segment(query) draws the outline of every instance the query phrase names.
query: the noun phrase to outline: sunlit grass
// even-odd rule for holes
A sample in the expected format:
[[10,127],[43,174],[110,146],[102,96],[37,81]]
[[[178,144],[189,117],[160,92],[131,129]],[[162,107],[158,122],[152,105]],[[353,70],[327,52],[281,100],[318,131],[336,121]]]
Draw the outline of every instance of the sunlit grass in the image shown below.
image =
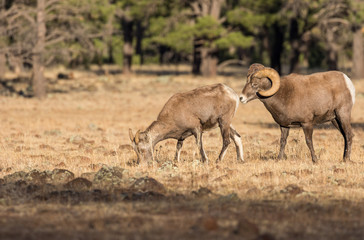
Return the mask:
[[277,194],[288,185],[293,184],[300,186],[314,198],[343,199],[357,200],[364,198],[364,96],[364,81],[355,82],[357,89],[357,99],[352,115],[355,136],[352,152],[353,163],[342,163],[342,156],[344,144],[342,137],[338,131],[332,128],[314,130],[314,144],[319,160],[318,164],[313,164],[301,129],[291,129],[286,148],[288,159],[279,161],[274,158],[278,155],[280,132],[269,113],[258,100],[245,105],[240,105],[233,124],[242,137],[244,149],[245,164],[237,163],[234,144],[230,145],[225,159],[219,164],[214,163],[221,149],[221,137],[218,129],[204,133],[204,144],[209,160],[206,164],[199,163],[199,154],[193,138],[187,139],[184,144],[180,162],[173,162],[176,140],[166,140],[156,146],[155,161],[149,164],[145,163],[135,164],[136,157],[129,145],[128,129],[144,129],[154,120],[169,97],[178,91],[188,90],[198,86],[220,82],[225,82],[239,93],[244,83],[242,79],[227,77],[218,77],[214,79],[206,79],[187,76],[170,76],[167,82],[153,76],[133,76],[127,79],[120,76],[110,76],[115,81],[123,82],[116,93],[101,89],[92,93],[53,94],[44,101],[32,99],[1,97],[0,124],[0,177],[19,171],[28,171],[32,169],[49,170],[56,168],[66,168],[80,177],[82,173],[98,171],[103,164],[129,169],[129,176],[139,177],[144,176],[153,177],[165,185],[170,192],[188,193],[201,187],[206,187],[218,194],[237,193],[240,198],[278,198]]

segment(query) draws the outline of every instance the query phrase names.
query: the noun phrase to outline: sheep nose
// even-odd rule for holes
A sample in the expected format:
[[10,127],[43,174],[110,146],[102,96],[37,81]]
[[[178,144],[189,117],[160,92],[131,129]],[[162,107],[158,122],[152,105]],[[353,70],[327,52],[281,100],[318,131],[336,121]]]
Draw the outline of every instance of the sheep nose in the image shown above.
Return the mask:
[[240,98],[240,102],[245,103],[243,104],[247,103],[247,97],[245,95],[241,95]]

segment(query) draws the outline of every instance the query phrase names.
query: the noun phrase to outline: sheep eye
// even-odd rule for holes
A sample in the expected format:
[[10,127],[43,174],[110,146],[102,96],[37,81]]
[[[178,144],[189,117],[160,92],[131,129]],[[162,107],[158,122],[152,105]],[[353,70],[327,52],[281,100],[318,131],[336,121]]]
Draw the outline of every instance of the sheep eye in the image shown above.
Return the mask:
[[252,87],[256,88],[258,85],[257,83],[252,83]]

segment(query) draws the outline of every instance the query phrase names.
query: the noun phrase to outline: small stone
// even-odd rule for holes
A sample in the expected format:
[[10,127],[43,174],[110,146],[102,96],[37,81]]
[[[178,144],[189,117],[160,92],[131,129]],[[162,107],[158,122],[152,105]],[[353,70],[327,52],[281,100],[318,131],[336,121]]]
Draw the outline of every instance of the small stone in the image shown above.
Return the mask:
[[7,183],[16,182],[20,180],[23,180],[25,178],[26,174],[26,172],[22,171],[18,171],[20,172],[15,172],[15,173],[4,176],[4,181]]
[[64,185],[65,188],[77,191],[87,190],[91,188],[92,186],[92,182],[84,178],[76,178],[72,180]]
[[113,185],[121,183],[123,176],[124,169],[117,167],[109,167],[105,165],[95,174],[95,176],[93,182],[99,184],[99,183],[104,184],[109,184]]
[[130,190],[134,191],[149,192],[153,192],[162,193],[162,194],[166,193],[166,190],[163,184],[160,183],[156,180],[154,178],[144,177],[145,178],[140,178],[138,179],[131,185]]
[[36,169],[29,172],[28,172],[24,178],[27,182],[31,182],[35,184],[43,184],[47,183],[50,179],[50,177],[46,172],[37,170]]
[[71,172],[65,169],[54,169],[51,173],[51,178],[53,182],[53,183],[58,184],[63,184],[68,182],[74,179],[74,174]]
[[80,177],[83,178],[84,178],[90,181],[93,181],[95,177],[96,173],[97,172],[85,172],[87,173],[82,173]]
[[210,196],[211,194],[212,196],[212,193],[210,189],[203,187],[202,187],[196,191],[192,191],[192,195],[193,195],[197,198],[205,198]]

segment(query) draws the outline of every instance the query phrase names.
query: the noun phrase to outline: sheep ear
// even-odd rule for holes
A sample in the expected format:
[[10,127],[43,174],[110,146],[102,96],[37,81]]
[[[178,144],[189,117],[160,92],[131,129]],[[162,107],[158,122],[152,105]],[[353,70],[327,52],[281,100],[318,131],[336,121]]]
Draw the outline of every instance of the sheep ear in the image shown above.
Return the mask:
[[135,136],[135,140],[134,140],[136,144],[138,144],[140,140],[139,136],[140,134],[140,130],[138,130]]
[[131,142],[134,142],[134,136],[132,131],[133,130],[129,128],[129,135]]

